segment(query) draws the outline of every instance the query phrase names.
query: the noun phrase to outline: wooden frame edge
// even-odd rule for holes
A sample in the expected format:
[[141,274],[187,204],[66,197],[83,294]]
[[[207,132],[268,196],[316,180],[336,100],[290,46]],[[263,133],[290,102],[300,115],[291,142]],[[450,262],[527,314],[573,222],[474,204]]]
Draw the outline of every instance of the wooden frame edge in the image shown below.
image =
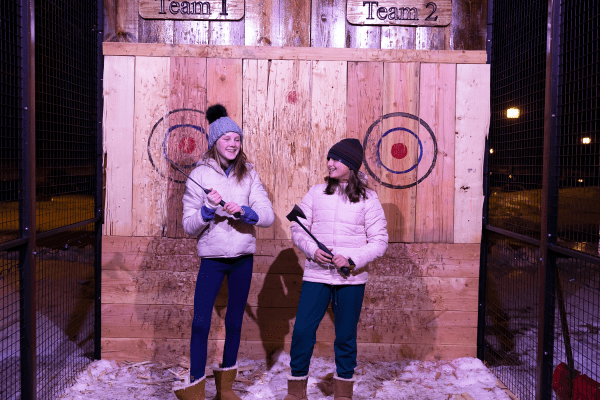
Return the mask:
[[486,51],[445,50],[368,49],[336,48],[296,47],[239,46],[196,45],[186,44],[131,43],[103,42],[103,52],[105,56],[138,56],[161,57],[192,57],[215,58],[256,59],[285,60],[316,60],[339,61],[420,62],[435,63],[478,64],[486,64]]

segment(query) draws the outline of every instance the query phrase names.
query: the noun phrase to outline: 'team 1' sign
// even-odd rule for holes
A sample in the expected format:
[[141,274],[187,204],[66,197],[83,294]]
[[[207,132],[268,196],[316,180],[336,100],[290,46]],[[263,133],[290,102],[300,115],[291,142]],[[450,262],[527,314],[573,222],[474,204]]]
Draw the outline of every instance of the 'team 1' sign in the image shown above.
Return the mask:
[[142,18],[149,19],[166,19],[189,20],[241,20],[244,16],[244,0],[219,0],[193,1],[155,0],[139,0],[139,13]]
[[379,0],[375,1],[367,0],[347,0],[347,19],[349,23],[360,25],[398,25],[421,26],[445,26],[451,24],[452,10],[451,0]]

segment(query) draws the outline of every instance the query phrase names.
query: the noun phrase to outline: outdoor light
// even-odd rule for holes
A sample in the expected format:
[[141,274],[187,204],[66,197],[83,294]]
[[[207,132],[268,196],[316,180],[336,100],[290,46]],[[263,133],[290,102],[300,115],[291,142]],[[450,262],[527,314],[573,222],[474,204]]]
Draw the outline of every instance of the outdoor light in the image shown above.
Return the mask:
[[494,149],[492,148],[490,148],[490,154],[493,154],[494,153]]
[[583,183],[583,179],[578,179],[579,184],[580,183]]
[[512,179],[512,175],[509,175],[509,179]]
[[591,138],[589,137],[586,137],[582,138],[582,143],[585,144],[590,144],[591,142]]
[[515,108],[511,108],[507,110],[507,118],[518,118],[519,116],[519,109]]

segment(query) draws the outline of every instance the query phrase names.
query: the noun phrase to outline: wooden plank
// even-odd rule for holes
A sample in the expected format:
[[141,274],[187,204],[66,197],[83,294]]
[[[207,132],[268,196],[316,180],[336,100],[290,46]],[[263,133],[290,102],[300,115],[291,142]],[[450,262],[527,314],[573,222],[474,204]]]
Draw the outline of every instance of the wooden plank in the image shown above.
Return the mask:
[[480,250],[478,245],[474,244],[458,244],[436,243],[390,243],[383,257],[396,258],[417,258],[427,260],[434,260],[438,261],[449,260],[479,260],[479,256]]
[[421,64],[420,104],[420,118],[427,123],[436,137],[437,145],[437,156],[434,167],[428,176],[424,178],[433,163],[434,151],[432,145],[432,137],[422,123],[419,129],[419,138],[423,144],[424,151],[423,156],[417,168],[417,178],[422,180],[417,187],[417,196],[415,242],[443,242],[452,243],[454,232],[454,153],[455,131],[455,104],[456,66],[452,64]]
[[[166,143],[167,157],[174,162],[181,169],[188,174],[195,168],[195,163],[201,159],[202,155],[208,148],[206,132],[208,132],[208,122],[205,117],[207,90],[207,84],[206,59],[196,58],[172,57],[170,67],[170,105],[169,126],[172,131],[168,132],[168,139]],[[167,181],[167,199],[166,236],[177,238],[186,237],[182,224],[183,207],[182,200],[187,178],[182,174],[169,166],[166,166],[165,177]]]
[[[365,134],[372,123],[383,114],[382,101],[383,69],[383,63],[374,62],[370,63],[358,62],[349,62],[348,65],[347,115],[347,127],[348,137],[356,138],[363,142]],[[369,183],[373,183],[371,178]],[[373,186],[378,187],[374,183]]]
[[[367,132],[372,123],[383,115],[382,87],[383,83],[383,63],[375,62],[371,63],[357,62],[348,62],[347,119],[347,136],[359,139],[364,147],[364,140]],[[379,194],[383,189],[378,182],[368,175],[365,162],[360,170],[365,173],[368,180],[369,186]],[[365,152],[368,162],[373,166],[372,158],[367,150],[369,146],[366,147]],[[373,135],[379,134],[379,125]]]
[[314,48],[342,48],[346,47],[346,31],[345,5],[343,1],[329,0],[322,0],[320,1],[312,1],[311,24],[310,46]]
[[454,243],[479,243],[481,239],[481,224],[484,195],[483,190],[483,164],[485,148],[485,140],[488,134],[490,121],[490,65],[457,65],[456,102],[455,168],[454,191],[455,195],[454,206]]
[[[272,141],[264,138],[274,138],[273,117],[275,97],[273,91],[269,91],[269,81],[271,62],[266,60],[243,60],[243,130],[245,134],[244,148],[249,160],[253,163],[273,205],[275,198],[275,181],[276,173],[274,169],[275,154],[273,152],[274,146]],[[277,221],[270,227],[255,230],[257,239],[275,239],[275,229],[281,222]]]
[[[115,254],[128,253],[142,255],[148,254],[152,256],[157,255],[171,256],[176,255],[196,255],[196,239],[184,239],[137,237],[109,236],[111,237],[103,237],[103,254]],[[479,261],[480,246],[476,244],[421,243],[389,243],[388,247],[382,258],[413,259],[441,262],[448,260],[462,260]],[[277,257],[281,252],[295,247],[291,239],[285,240],[257,240],[255,256],[264,256]]]
[[411,27],[393,26],[383,26],[381,29],[381,49],[415,49],[416,28]]
[[239,46],[244,46],[245,42],[245,24],[243,19],[238,21],[209,21],[209,45],[224,45],[228,46],[232,45]]
[[327,61],[412,62],[445,63],[478,64],[485,64],[487,56],[485,51],[462,51],[434,50],[428,51],[422,50],[390,49],[383,50],[373,49],[359,49],[341,48],[337,49],[310,47],[231,46],[181,45],[173,45],[166,43],[114,43],[104,42],[103,47],[104,55],[128,55],[162,57],[180,56],[185,57],[257,59],[284,60],[323,60]]
[[[478,278],[448,278],[426,277],[414,279],[392,276],[388,277],[379,276],[370,278],[365,294],[365,303],[370,303],[370,307],[384,309],[412,309],[442,311],[448,310],[461,311],[476,311],[478,296]],[[399,294],[395,291],[399,290],[406,293]]]
[[106,0],[104,3],[105,14],[104,33],[104,41],[109,42],[123,42],[138,43],[138,4],[137,0],[123,0],[119,1],[115,0]]
[[452,50],[483,50],[486,48],[487,26],[488,0],[473,0],[469,2],[454,1],[452,7]]
[[117,0],[105,0],[103,4],[104,6],[104,16],[103,20],[104,24],[103,41],[117,41],[116,31],[117,33],[116,24],[116,6]]
[[311,116],[309,172],[308,177],[309,187],[322,182],[327,173],[327,154],[332,145],[344,138],[348,137],[346,127],[347,77],[347,63],[342,61],[313,61],[312,70]]
[[[369,304],[369,308],[384,309],[435,311],[453,310],[458,311],[477,311],[477,278],[453,278],[392,276],[384,277],[371,277],[366,289],[365,304]],[[192,272],[142,271],[137,272],[113,270],[104,270],[102,276],[102,295],[104,304],[126,303],[145,304],[171,304],[192,305],[197,275],[197,270]],[[295,307],[298,303],[302,281],[302,276],[298,274],[282,274],[276,275],[260,273],[253,273],[252,284],[248,300],[248,305],[271,307]],[[226,306],[226,290],[224,285],[216,301],[216,305],[221,307]]]
[[205,45],[209,44],[209,21],[178,21],[173,22],[173,44],[201,44]]
[[[416,136],[420,125],[417,120],[402,116],[394,116],[381,121],[382,132],[369,140],[374,143],[376,139],[380,140],[381,145],[377,148],[379,156],[377,160],[378,171],[381,181],[387,184],[380,191],[380,196],[385,207],[389,235],[392,242],[415,242],[415,211],[417,170],[414,166],[418,163],[419,147]],[[420,68],[418,63],[385,63],[384,71],[383,114],[389,116],[399,113],[404,113],[416,117],[419,113],[419,90]]]
[[[390,243],[384,256],[371,263],[369,269],[371,275],[398,275],[452,277],[474,277],[478,276],[479,252],[479,244],[428,244]],[[157,271],[161,270],[178,272],[197,271],[199,260],[196,254],[196,241],[192,239],[145,238],[111,236],[103,238],[103,269],[128,271],[149,270]],[[270,240],[258,239],[253,272],[264,273],[302,274],[302,266],[305,260],[303,253],[294,246],[291,240]]]
[[219,103],[225,106],[229,117],[237,123],[241,128],[242,124],[242,59],[207,59],[207,106]]
[[280,46],[301,47],[310,47],[311,22],[311,2],[306,1],[286,0],[280,0],[280,32],[281,42]]
[[304,47],[309,46],[311,2],[299,2],[292,0],[284,0],[280,1],[268,0],[264,0],[259,2],[250,2],[246,3],[245,25],[245,46],[279,46]]
[[350,24],[346,20],[346,47],[351,48],[364,48],[379,49],[381,45],[381,27],[375,26],[359,26]]
[[173,44],[173,34],[174,20],[169,20],[165,21],[161,20],[151,20],[140,17],[139,20],[139,43]]
[[103,235],[117,235],[130,236],[132,232],[133,162],[134,120],[134,79],[135,57],[115,57],[109,56],[104,59],[104,87],[103,144],[107,162],[106,169],[106,196]]
[[417,27],[415,37],[415,49],[420,50],[434,51],[437,50],[448,50],[450,47],[450,26],[445,27]]
[[[311,63],[307,61],[298,61],[278,60],[272,62],[269,83],[269,92],[273,94],[273,119],[271,136],[263,136],[262,140],[271,142],[272,154],[274,189],[273,207],[276,219],[272,227],[275,239],[291,239],[290,222],[285,218],[295,204],[299,203],[308,190],[311,176],[310,159],[314,157],[315,146],[311,135],[311,109],[313,110],[311,95]],[[316,82],[313,75],[313,83],[312,93],[314,94]],[[275,134],[277,139],[273,139]]]
[[[383,257],[369,264],[369,271],[371,275],[390,276],[405,276],[456,277],[473,278],[478,276],[479,270],[479,259],[454,260],[450,259],[434,259]],[[140,271],[138,270],[155,271],[164,270],[176,272],[197,271],[201,260],[195,255],[162,255],[143,253],[119,253],[103,252],[103,261],[102,266],[103,270]],[[297,274],[302,275],[302,267],[306,258],[301,251],[294,247],[283,250],[275,256],[266,256],[254,255],[254,273],[283,274]]]
[[[360,343],[405,343],[471,345],[476,344],[477,312],[452,312],[438,313],[415,311],[401,312],[395,311],[362,309],[356,340]],[[193,315],[193,306],[112,304],[102,306],[102,338],[190,338]],[[297,308],[281,308],[247,307],[244,315],[241,336],[241,341],[291,342]],[[225,339],[225,308],[213,309],[209,339]],[[317,340],[325,342],[335,337],[334,316],[330,308],[322,321],[317,332]]]
[[[189,362],[189,339],[149,339],[111,338],[101,340],[102,359],[118,361],[143,361],[150,360],[170,362]],[[445,345],[435,345],[412,343],[399,344],[367,343],[360,343],[357,347],[363,361],[384,361],[393,362],[402,359],[416,359],[425,361],[444,360],[451,360],[463,357],[476,357],[477,353],[476,345],[469,346]],[[239,352],[238,357],[263,360],[271,356],[277,350],[283,348],[289,355],[290,343],[254,342],[242,342]],[[208,345],[208,363],[219,363],[222,359],[223,340],[209,340]],[[327,342],[317,342],[314,348],[313,357],[334,357],[333,343]]]
[[[166,181],[151,164],[148,154],[162,155],[161,140],[153,141],[152,148],[148,148],[148,140],[155,124],[162,117],[166,116],[169,110],[169,96],[170,62],[169,58],[136,57],[135,80],[134,150],[133,167],[133,203],[132,208],[133,236],[162,236],[165,227],[166,207]],[[165,134],[156,131],[156,135]]]
[[245,12],[245,46],[281,46],[280,25],[280,2],[276,0],[263,0],[259,2],[247,2]]
[[413,3],[407,7],[398,6],[397,2],[385,1],[381,1],[373,3],[360,0],[347,0],[347,18],[350,23],[362,25],[394,25],[417,26],[445,26],[450,24],[452,19],[452,0],[436,0],[432,7],[431,2],[425,0]]

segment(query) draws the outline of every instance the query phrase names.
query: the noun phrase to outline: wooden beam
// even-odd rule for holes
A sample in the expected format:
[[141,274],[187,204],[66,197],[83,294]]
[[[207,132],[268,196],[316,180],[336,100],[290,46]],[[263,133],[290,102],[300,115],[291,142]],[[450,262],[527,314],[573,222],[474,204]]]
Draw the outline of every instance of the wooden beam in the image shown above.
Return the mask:
[[164,43],[124,43],[104,42],[103,46],[104,56],[121,55],[159,57],[172,57],[176,56],[187,57],[221,58],[291,60],[348,61],[417,62],[440,63],[486,64],[486,51],[441,50],[367,49],[299,47],[238,46],[194,45],[179,45]]
[[[357,343],[424,343],[443,345],[453,344],[472,345],[476,342],[477,312],[451,311],[443,313],[430,311],[410,310],[383,310],[363,309],[357,329]],[[190,338],[193,313],[193,306],[169,305],[113,304],[102,305],[102,338]],[[247,307],[244,315],[241,336],[241,341],[291,342],[297,307],[283,308]],[[225,339],[225,308],[221,307],[213,309],[209,339]],[[330,309],[323,319],[317,331],[317,340],[325,342],[335,337],[334,316]]]
[[483,164],[485,148],[485,139],[489,133],[490,115],[490,65],[457,65],[456,104],[455,166],[454,195],[454,243],[479,243],[481,239],[483,203],[484,198],[483,187]]
[[[152,339],[136,338],[103,338],[101,342],[103,359],[119,361],[145,361],[149,360],[171,362],[189,362],[189,339],[168,339],[156,338]],[[436,360],[451,360],[463,357],[476,357],[476,345],[469,346],[459,345],[440,345],[415,343],[397,344],[371,343],[358,343],[358,350],[362,359],[393,362],[405,358],[431,361]],[[252,341],[241,343],[238,357],[243,357],[253,359],[264,359],[269,357],[279,349],[284,349],[289,355],[290,349],[290,343]],[[208,340],[208,363],[219,363],[222,359],[222,351],[225,340]],[[313,355],[317,357],[334,357],[333,342],[319,342],[315,343]]]
[[[402,310],[413,309],[443,311],[447,310],[462,311],[475,311],[477,307],[477,278],[414,277],[408,276],[378,276],[370,278],[365,294],[365,304],[373,308]],[[103,303],[108,304],[130,303],[135,304],[169,304],[192,305],[198,271],[174,272],[165,270],[157,271],[136,271],[104,270],[102,276],[102,293]],[[251,287],[248,299],[248,305],[264,307],[293,307],[298,305],[302,282],[301,268],[290,268],[292,274],[253,273]],[[227,292],[224,284],[217,298],[216,305],[222,307],[227,304]]]
[[106,57],[104,64],[104,88],[103,143],[107,161],[106,170],[106,189],[105,222],[103,226],[103,235],[113,235],[130,236],[132,232],[133,163],[134,143],[134,79],[135,57]]
[[454,212],[454,152],[455,138],[456,64],[421,64],[419,117],[422,121],[426,122],[434,134],[437,150],[433,145],[435,140],[423,123],[419,128],[419,139],[423,145],[423,156],[417,167],[417,179],[422,180],[417,187],[415,241],[426,243],[453,243],[454,228],[453,224]]
[[166,221],[167,179],[156,170],[149,159],[152,153],[159,161],[163,153],[162,146],[165,131],[157,131],[150,137],[157,121],[168,116],[169,111],[170,77],[170,58],[165,58],[136,57],[134,136],[133,161],[133,184],[132,223],[134,236],[162,236]]

